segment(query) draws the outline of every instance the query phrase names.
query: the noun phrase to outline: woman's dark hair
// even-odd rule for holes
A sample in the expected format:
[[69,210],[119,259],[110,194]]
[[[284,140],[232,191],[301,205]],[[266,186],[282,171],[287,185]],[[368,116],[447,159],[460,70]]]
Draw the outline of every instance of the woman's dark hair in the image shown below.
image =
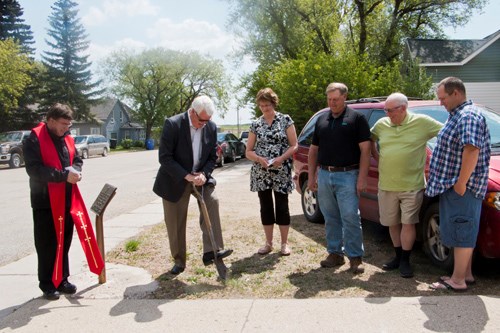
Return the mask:
[[256,102],[259,103],[259,101],[266,101],[272,103],[274,107],[278,106],[279,102],[279,99],[277,94],[270,88],[262,88],[257,94],[256,98]]

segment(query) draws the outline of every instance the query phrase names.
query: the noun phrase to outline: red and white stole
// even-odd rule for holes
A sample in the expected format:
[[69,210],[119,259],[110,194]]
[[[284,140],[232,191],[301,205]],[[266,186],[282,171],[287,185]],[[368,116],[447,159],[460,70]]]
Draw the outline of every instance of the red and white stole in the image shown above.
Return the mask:
[[[104,267],[104,262],[101,255],[86,207],[77,185],[73,183],[72,188],[72,201],[70,211],[74,223],[91,272],[99,275]],[[62,280],[62,266],[63,262],[65,214],[66,182],[49,182],[48,187],[51,207],[57,240],[57,245],[56,258],[52,278],[55,287],[57,288]],[[44,165],[62,170],[62,167],[60,159],[45,123],[41,123],[32,130],[37,136],[40,143],[40,149],[41,155]],[[69,152],[70,162],[72,162],[75,155],[74,139],[68,134],[64,139]]]

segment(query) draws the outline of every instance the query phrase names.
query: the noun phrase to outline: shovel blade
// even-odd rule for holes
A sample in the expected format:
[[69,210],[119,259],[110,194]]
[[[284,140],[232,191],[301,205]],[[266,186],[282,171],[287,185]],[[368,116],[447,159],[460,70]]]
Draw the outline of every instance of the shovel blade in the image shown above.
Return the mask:
[[220,279],[225,280],[226,280],[227,270],[227,268],[224,263],[222,259],[223,258],[215,258],[214,262],[216,266],[217,271]]

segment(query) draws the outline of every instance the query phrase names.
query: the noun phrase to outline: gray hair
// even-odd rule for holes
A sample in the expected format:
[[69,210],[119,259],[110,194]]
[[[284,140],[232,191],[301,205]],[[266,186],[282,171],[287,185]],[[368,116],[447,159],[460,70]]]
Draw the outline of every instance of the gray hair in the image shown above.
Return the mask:
[[408,97],[403,94],[399,92],[395,92],[397,93],[393,93],[387,97],[386,102],[391,101],[397,102],[399,105],[403,105],[407,106],[408,104]]
[[215,112],[215,106],[213,102],[210,98],[210,97],[202,95],[203,96],[199,96],[194,99],[191,105],[191,109],[192,109],[199,115],[202,111],[206,111],[207,115],[212,116]]
[[326,89],[326,94],[327,94],[332,91],[338,90],[339,91],[341,95],[345,95],[348,93],[348,89],[346,85],[342,83],[333,82],[329,84]]

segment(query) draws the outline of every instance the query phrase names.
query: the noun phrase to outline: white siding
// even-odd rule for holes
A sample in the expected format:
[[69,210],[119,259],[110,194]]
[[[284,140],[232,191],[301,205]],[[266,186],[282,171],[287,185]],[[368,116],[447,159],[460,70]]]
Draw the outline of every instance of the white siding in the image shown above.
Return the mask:
[[500,112],[500,82],[489,82],[473,83],[469,83],[465,82],[466,90],[468,99],[472,99],[476,103],[484,105],[496,111]]

